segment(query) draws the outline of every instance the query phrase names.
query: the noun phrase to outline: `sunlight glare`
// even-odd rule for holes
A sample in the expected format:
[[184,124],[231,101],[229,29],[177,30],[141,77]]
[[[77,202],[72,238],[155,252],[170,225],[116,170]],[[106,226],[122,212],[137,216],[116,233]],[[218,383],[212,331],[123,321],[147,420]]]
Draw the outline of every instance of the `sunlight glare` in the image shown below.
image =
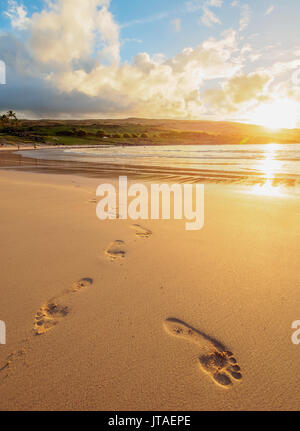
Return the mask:
[[275,178],[275,174],[280,172],[282,166],[282,162],[276,159],[278,152],[279,145],[274,143],[265,146],[264,156],[263,160],[259,161],[258,170],[262,172],[266,180],[265,184],[257,184],[250,189],[252,194],[267,196],[283,196],[282,189],[280,186],[273,186],[273,179]]
[[253,194],[265,196],[283,196],[284,194],[282,190],[281,186],[275,186],[273,185],[271,180],[267,180],[263,185],[259,184],[253,186],[251,190],[251,194]]
[[250,121],[258,125],[260,125],[273,130],[277,130],[283,128],[292,129],[297,127],[298,111],[298,104],[291,100],[287,99],[283,99],[270,103],[265,103],[260,105],[256,110],[250,117]]

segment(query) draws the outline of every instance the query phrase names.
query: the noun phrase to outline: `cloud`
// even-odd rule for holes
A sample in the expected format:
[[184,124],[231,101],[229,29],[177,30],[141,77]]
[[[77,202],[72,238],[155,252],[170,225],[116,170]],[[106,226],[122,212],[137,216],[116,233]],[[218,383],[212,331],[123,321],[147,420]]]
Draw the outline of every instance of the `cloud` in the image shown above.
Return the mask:
[[195,12],[195,11],[203,9],[205,7],[216,7],[220,8],[223,4],[223,0],[190,0],[186,2],[185,3],[185,8],[187,12]]
[[203,10],[203,14],[201,18],[201,22],[205,25],[209,27],[213,25],[214,24],[221,24],[221,22],[219,18],[209,9],[206,7],[204,7]]
[[27,16],[27,12],[25,8],[22,4],[19,5],[16,1],[12,0],[8,0],[8,9],[4,13],[11,21],[11,23],[12,27],[21,30],[25,29],[28,25],[29,19]]
[[206,103],[219,112],[228,113],[239,111],[244,108],[255,104],[259,101],[264,101],[268,99],[268,86],[272,81],[272,76],[265,72],[250,73],[252,74],[239,73],[222,84],[221,88],[214,88],[206,91],[204,97]]
[[181,28],[181,19],[179,18],[177,18],[173,20],[172,19],[171,24],[172,26],[174,31],[176,32],[180,32]]
[[4,34],[0,36],[0,48],[1,56],[6,63],[7,73],[7,85],[0,87],[0,111],[5,111],[8,109],[13,109],[24,114],[22,116],[37,117],[72,117],[108,115],[124,115],[133,108],[125,98],[112,97],[108,98],[103,95],[96,95],[92,97],[74,88],[70,91],[62,91],[55,82],[55,81],[49,78],[49,66],[37,62],[23,43],[13,35]]
[[270,14],[275,10],[275,6],[273,5],[272,5],[266,10],[265,14],[266,16]]
[[54,3],[49,3],[49,8],[45,9],[41,12],[33,14],[29,22],[30,32],[31,36],[30,43],[34,55],[36,59],[44,63],[51,63],[66,64],[88,58],[92,55],[96,45],[102,47],[97,53],[104,58],[112,62],[119,63],[120,56],[119,28],[108,8],[110,0],[90,0],[83,2],[80,0],[58,0]]
[[185,8],[187,12],[194,12],[199,10],[203,8],[203,4],[204,4],[203,0],[190,0],[185,3]]
[[210,6],[215,7],[221,7],[223,3],[223,0],[208,0],[207,4]]
[[250,8],[248,4],[245,4],[241,6],[241,16],[239,26],[239,30],[242,31],[246,28],[247,28],[250,22],[250,12],[251,14]]
[[137,19],[123,23],[121,26],[121,28],[125,28],[130,27],[135,25],[139,25],[151,23],[157,21],[159,21],[168,18],[169,14],[168,12],[162,12],[157,14],[143,18],[139,19]]
[[[97,58],[87,56],[86,50],[93,54],[97,41],[88,33],[83,33],[82,22],[78,23],[78,31],[84,40],[78,45],[77,33],[73,36],[73,26],[67,22],[64,28],[69,30],[70,41],[65,41],[65,33],[59,36],[67,45],[69,52],[65,53],[55,43],[58,37],[50,25],[55,15],[59,26],[66,20],[64,8],[61,3],[69,4],[66,0],[55,4],[59,7],[49,9],[44,13],[33,15],[29,30],[31,36],[26,43],[12,36],[4,35],[0,36],[0,52],[8,68],[8,84],[1,94],[0,111],[11,107],[16,110],[26,112],[30,109],[31,115],[42,116],[117,116],[131,115],[161,117],[198,118],[204,111],[199,89],[205,81],[232,76],[240,70],[241,65],[235,56],[238,50],[235,31],[226,32],[220,39],[210,38],[194,48],[184,49],[172,58],[167,59],[161,55],[151,56],[146,53],[141,53],[135,57],[131,63],[120,64],[116,62],[105,64]],[[50,40],[45,45],[45,52],[40,51],[36,38],[40,38],[47,34]],[[90,8],[90,19],[94,20],[95,10]]]
[[110,66],[98,65],[89,72],[82,69],[68,70],[54,74],[51,78],[62,91],[69,93],[76,90],[91,97],[101,96],[110,100],[121,100],[123,105],[126,100],[130,106],[134,107],[130,113],[148,116],[195,117],[200,116],[202,109],[199,88],[204,81],[223,77],[231,76],[238,71],[240,67],[232,57],[236,49],[235,32],[228,32],[221,41],[212,38],[196,47],[185,49],[173,58],[160,61],[146,53],[141,53],[135,57],[132,64],[124,64],[120,66]]
[[[294,58],[297,49],[293,49],[293,60],[289,61],[291,54],[283,60],[261,70],[247,74],[244,69],[247,61],[256,61],[263,51],[254,51],[250,43],[243,43],[238,31],[230,30],[224,32],[217,38],[209,38],[196,46],[183,49],[169,59],[163,54],[152,55],[143,51],[127,62],[120,62],[120,46],[127,41],[120,38],[120,28],[109,8],[110,0],[55,0],[42,10],[27,18],[26,27],[19,38],[17,30],[12,34],[0,34],[0,46],[1,58],[7,65],[7,85],[0,88],[0,110],[13,109],[26,116],[41,117],[122,117],[126,116],[185,118],[199,118],[211,112],[225,116],[246,112],[262,101],[280,95],[297,98],[300,91],[288,82],[278,83],[284,74],[291,73],[299,67],[299,60]],[[209,11],[222,6],[222,2],[207,0],[205,6]],[[180,21],[174,21],[175,30],[180,28]],[[247,9],[244,18],[251,12]],[[127,39],[132,42],[139,40]]]
[[201,23],[208,27],[210,27],[215,24],[221,24],[221,21],[211,9],[212,8],[219,8],[223,5],[223,0],[190,0],[185,3],[185,7],[187,12],[194,12],[200,10],[202,11],[202,15],[198,23]]

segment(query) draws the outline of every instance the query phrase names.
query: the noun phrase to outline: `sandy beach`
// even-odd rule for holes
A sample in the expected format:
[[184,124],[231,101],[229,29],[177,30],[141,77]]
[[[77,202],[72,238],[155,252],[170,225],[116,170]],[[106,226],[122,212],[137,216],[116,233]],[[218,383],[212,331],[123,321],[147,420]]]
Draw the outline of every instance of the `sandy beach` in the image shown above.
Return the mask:
[[[291,343],[291,323],[299,318],[299,308],[300,202],[295,194],[274,197],[249,193],[250,187],[210,184],[205,185],[205,226],[201,231],[191,232],[185,230],[183,221],[144,221],[135,226],[133,220],[100,221],[96,216],[96,187],[109,179],[99,177],[93,178],[67,173],[47,173],[0,169],[1,300],[0,317],[7,325],[7,344],[0,346],[0,410],[298,410],[300,403],[298,384],[300,347]],[[216,368],[221,371],[219,379],[214,377]]]

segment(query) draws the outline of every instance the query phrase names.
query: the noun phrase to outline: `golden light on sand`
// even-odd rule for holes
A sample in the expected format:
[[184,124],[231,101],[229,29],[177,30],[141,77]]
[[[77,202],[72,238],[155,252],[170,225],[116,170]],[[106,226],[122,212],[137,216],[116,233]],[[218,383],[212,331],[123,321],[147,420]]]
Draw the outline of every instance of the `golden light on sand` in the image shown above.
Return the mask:
[[297,103],[291,100],[287,99],[283,99],[270,103],[265,103],[260,105],[256,110],[250,117],[250,121],[254,123],[265,127],[270,129],[275,130],[283,128],[292,129],[297,127],[298,113],[299,108]]

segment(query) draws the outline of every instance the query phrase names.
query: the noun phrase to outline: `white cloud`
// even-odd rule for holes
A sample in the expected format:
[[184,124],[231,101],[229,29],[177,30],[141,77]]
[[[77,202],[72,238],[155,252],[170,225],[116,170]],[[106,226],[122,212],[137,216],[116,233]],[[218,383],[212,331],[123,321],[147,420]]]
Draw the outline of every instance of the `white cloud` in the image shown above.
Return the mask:
[[185,3],[185,8],[188,12],[192,12],[203,9],[205,7],[216,7],[220,8],[223,4],[223,0],[190,0],[186,2]]
[[199,10],[202,10],[202,15],[198,23],[203,23],[204,25],[209,27],[215,24],[221,24],[221,20],[219,18],[210,8],[218,8],[222,7],[223,0],[190,0],[185,3],[185,7],[187,12],[195,12]]
[[194,118],[200,115],[202,111],[202,104],[199,89],[204,81],[233,75],[240,69],[240,65],[232,57],[236,50],[235,32],[229,32],[220,40],[210,39],[197,47],[184,50],[173,58],[168,60],[150,56],[146,53],[142,53],[135,57],[133,64],[125,64],[119,67],[98,65],[89,72],[82,69],[74,69],[56,73],[51,78],[61,91],[70,93],[76,90],[91,97],[105,96],[110,100],[120,100],[123,106],[125,99],[129,105],[134,107],[130,114],[137,114],[147,116],[158,116],[189,117]]
[[221,24],[221,22],[219,18],[209,9],[206,7],[204,7],[203,10],[203,14],[201,18],[202,23],[205,25],[209,27],[213,25],[214,24]]
[[250,12],[251,14],[250,8],[248,4],[245,4],[241,6],[241,16],[239,26],[239,30],[242,31],[246,28],[247,28],[250,22]]
[[266,16],[270,14],[275,10],[275,6],[273,5],[272,5],[266,10],[265,14]]
[[80,0],[58,0],[54,3],[51,3],[48,9],[45,9],[41,12],[33,14],[29,23],[31,35],[30,43],[34,54],[37,59],[44,63],[54,62],[59,64],[63,63],[67,64],[73,61],[78,61],[83,60],[91,56],[95,47],[98,47],[98,54],[107,59],[118,64],[120,57],[120,53],[119,28],[108,8],[110,0],[90,0],[83,2]]
[[[83,39],[82,21],[77,22],[78,30],[84,43],[78,46],[78,40],[72,33],[74,23],[72,18],[70,25],[67,21],[62,8],[51,9],[42,14],[36,14],[29,29],[32,33],[27,46],[15,38],[0,36],[0,51],[10,52],[2,59],[8,64],[10,84],[5,88],[5,97],[0,102],[0,110],[5,108],[7,101],[17,110],[26,110],[30,106],[31,111],[43,116],[60,115],[69,115],[116,116],[125,115],[182,118],[199,118],[203,113],[203,104],[199,90],[206,80],[229,78],[240,71],[242,66],[236,55],[238,50],[235,31],[226,32],[220,39],[210,38],[194,48],[186,48],[169,60],[160,54],[154,56],[144,53],[137,55],[131,63],[118,64],[114,62],[109,65],[86,56],[85,47],[92,53],[97,40],[90,38],[89,32]],[[45,53],[41,54],[36,45],[36,38],[44,35],[42,30],[48,30],[54,16],[59,26],[65,23],[64,29],[69,31],[70,41],[63,32],[60,36],[67,54],[57,45],[57,34],[47,31],[50,41],[49,45],[44,45]],[[22,99],[19,95],[22,87]],[[39,26],[36,22],[39,17]]]
[[185,3],[185,7],[188,13],[189,12],[194,12],[203,8],[204,1],[202,0],[190,0]]
[[[26,114],[41,116],[84,116],[93,117],[134,116],[188,118],[198,118],[211,111],[225,117],[232,113],[247,112],[252,106],[278,94],[290,97],[300,97],[299,91],[287,83],[279,85],[278,81],[299,67],[299,60],[294,58],[298,48],[291,47],[292,52],[276,63],[249,74],[244,71],[246,64],[255,61],[266,53],[262,50],[257,51],[247,42],[243,43],[239,33],[233,30],[222,33],[219,38],[210,38],[194,47],[187,47],[171,58],[167,58],[162,54],[150,55],[146,52],[138,54],[131,62],[120,62],[120,43],[138,41],[134,39],[120,40],[119,27],[109,9],[110,0],[54,0],[48,7],[28,18],[24,41],[12,35],[0,35],[0,53],[7,66],[8,85],[1,89],[0,111],[11,107]],[[239,28],[245,29],[249,22],[250,11],[249,6],[245,5]],[[222,6],[222,1],[207,0],[200,5],[209,11]],[[218,19],[208,14],[207,24],[218,24]],[[179,29],[181,22],[174,20],[174,30]],[[267,60],[274,63],[273,54]],[[254,69],[253,62],[250,67]]]
[[223,3],[223,0],[208,0],[207,4],[210,6],[215,7],[221,7]]
[[29,18],[27,16],[27,12],[25,8],[22,4],[19,5],[16,1],[12,0],[8,0],[8,9],[4,13],[11,21],[11,23],[12,27],[17,29],[20,30],[24,30],[27,26],[29,22]]
[[143,18],[137,19],[123,23],[120,27],[123,28],[132,27],[130,26],[146,24],[150,23],[164,19],[168,18],[169,14],[168,12],[162,12],[157,14]]

